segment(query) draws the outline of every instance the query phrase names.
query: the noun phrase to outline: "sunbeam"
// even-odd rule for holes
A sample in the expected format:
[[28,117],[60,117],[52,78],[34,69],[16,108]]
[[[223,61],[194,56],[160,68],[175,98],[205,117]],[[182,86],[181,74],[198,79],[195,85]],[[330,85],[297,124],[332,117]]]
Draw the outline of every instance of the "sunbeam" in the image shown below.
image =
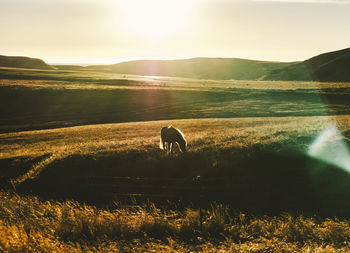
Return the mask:
[[312,157],[322,161],[338,167],[350,172],[350,153],[347,144],[346,144],[342,135],[334,124],[322,130],[310,146],[308,150],[308,154]]

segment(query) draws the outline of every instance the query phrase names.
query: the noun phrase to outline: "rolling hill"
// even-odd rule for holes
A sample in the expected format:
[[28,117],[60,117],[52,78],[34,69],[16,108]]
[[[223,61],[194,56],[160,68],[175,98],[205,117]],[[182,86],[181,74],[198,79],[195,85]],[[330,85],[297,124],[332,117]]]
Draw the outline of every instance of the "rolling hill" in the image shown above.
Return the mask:
[[265,80],[284,80],[289,81],[293,80],[304,81],[312,81],[335,82],[350,82],[350,73],[349,69],[350,63],[350,48],[341,50],[325,53],[311,58],[307,60],[302,62],[289,65],[279,69],[272,70],[269,74],[264,77]]
[[47,64],[42,60],[41,59],[25,57],[21,56],[8,56],[0,55],[0,67],[12,67],[21,68],[38,69],[42,69],[51,70],[56,68],[52,66]]
[[350,71],[348,71],[350,64],[350,48],[322,54],[311,58],[301,62],[282,62],[260,61],[235,58],[196,58],[176,60],[140,60],[124,62],[110,65],[92,65],[88,66],[60,65],[50,66],[40,59],[36,59],[25,57],[18,57],[0,56],[0,67],[11,67],[37,69],[57,69],[67,71],[89,71],[109,73],[151,76],[159,76],[180,77],[201,79],[224,80],[261,80],[284,81],[311,81],[334,82],[350,82]]
[[293,62],[287,63],[281,62],[259,61],[235,58],[196,58],[180,60],[142,60],[125,62],[109,65],[89,66],[84,69],[105,72],[109,72],[121,74],[127,74],[157,76],[161,76],[182,77],[204,79],[223,80],[235,79],[236,80],[259,80],[292,81],[313,81],[336,82],[350,82],[350,71],[347,70],[350,63],[350,48],[341,50],[327,53],[316,56],[301,62]]
[[85,68],[91,70],[124,74],[144,75],[155,76],[163,76],[180,77],[206,79],[223,80],[235,79],[238,80],[253,80],[262,79],[267,74],[274,70],[277,70],[292,64],[292,63],[271,62],[265,61],[259,61],[234,58],[191,58],[193,59],[175,60],[143,60],[124,62],[111,65],[89,66]]

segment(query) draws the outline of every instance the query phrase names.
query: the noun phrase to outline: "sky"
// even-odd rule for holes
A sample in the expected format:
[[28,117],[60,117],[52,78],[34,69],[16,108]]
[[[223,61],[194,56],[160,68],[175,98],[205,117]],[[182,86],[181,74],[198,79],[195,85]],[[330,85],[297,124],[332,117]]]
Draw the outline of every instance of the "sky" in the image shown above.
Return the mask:
[[350,0],[0,0],[0,55],[20,55],[40,58],[50,63],[106,64],[135,59],[179,59],[197,57],[234,57],[261,60],[284,61],[294,61],[303,60],[322,53],[350,47]]

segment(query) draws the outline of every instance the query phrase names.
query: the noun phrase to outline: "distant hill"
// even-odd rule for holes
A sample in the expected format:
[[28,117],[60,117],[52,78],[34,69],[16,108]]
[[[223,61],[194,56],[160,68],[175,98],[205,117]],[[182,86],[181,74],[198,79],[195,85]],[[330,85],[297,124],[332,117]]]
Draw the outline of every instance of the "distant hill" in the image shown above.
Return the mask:
[[350,82],[350,48],[326,53],[311,58],[303,62],[292,64],[279,69],[272,70],[269,74],[264,77],[265,80],[289,80],[312,81],[335,82]]
[[223,80],[231,79],[242,80],[270,80],[301,81],[317,81],[350,82],[350,48],[322,54],[301,62],[294,62],[288,63],[250,60],[235,58],[196,58],[181,60],[146,60],[132,61],[109,65],[101,65],[89,66],[84,69],[98,71],[125,74],[165,76]]
[[89,71],[104,72],[135,75],[179,77],[220,80],[227,80],[231,79],[242,80],[258,80],[311,81],[340,82],[350,82],[350,48],[322,54],[301,62],[292,62],[288,63],[282,62],[260,61],[235,58],[197,58],[177,60],[142,60],[123,62],[110,65],[93,65],[84,67],[73,65],[60,65],[50,66],[40,59],[36,59],[25,57],[18,57],[0,56],[0,67],[14,67],[38,69],[54,69],[76,71]]
[[26,57],[18,56],[6,56],[0,55],[0,67],[13,67],[20,68],[39,69],[46,69],[48,70],[55,69],[53,66],[46,64],[43,60],[39,59]]
[[153,76],[162,76],[181,77],[205,79],[221,79],[254,80],[261,79],[272,71],[286,67],[294,63],[269,62],[265,61],[258,61],[234,58],[191,58],[193,59],[177,60],[143,60],[124,62],[111,65],[98,65],[85,67],[87,69],[97,71],[110,72],[124,74],[146,75]]

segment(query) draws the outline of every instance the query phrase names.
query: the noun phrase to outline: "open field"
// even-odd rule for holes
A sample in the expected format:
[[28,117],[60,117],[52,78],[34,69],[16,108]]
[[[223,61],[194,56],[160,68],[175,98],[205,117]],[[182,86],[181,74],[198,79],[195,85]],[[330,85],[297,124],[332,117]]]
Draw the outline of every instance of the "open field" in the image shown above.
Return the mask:
[[[347,172],[307,157],[307,149],[320,131],[329,125],[337,125],[348,143],[350,136],[350,116],[322,117],[292,117],[221,119],[197,119],[93,125],[44,130],[4,133],[0,135],[2,181],[11,179],[18,192],[37,194],[42,198],[56,198],[62,201],[43,201],[38,198],[0,191],[0,250],[6,252],[51,251],[68,252],[143,252],[147,251],[168,252],[188,252],[192,251],[213,252],[344,252],[349,251],[350,227],[348,219],[327,218],[335,215],[349,217],[349,176]],[[116,197],[98,192],[99,188],[85,189],[76,185],[71,189],[70,179],[88,177],[96,180],[103,175],[106,179],[118,176],[172,178],[186,179],[199,175],[203,177],[225,177],[227,198],[213,197],[227,204],[210,204],[211,196],[206,196],[203,203],[184,205],[178,202],[158,207],[152,204],[125,205]],[[170,122],[183,130],[189,143],[189,153],[181,155],[165,156],[158,150],[159,127]],[[96,203],[105,197],[103,208],[62,200],[74,198],[84,202]],[[202,229],[200,226],[198,204],[202,205]]]
[[[218,250],[250,252],[273,251],[327,252],[348,250],[350,207],[350,183],[349,166],[343,164],[350,159],[347,147],[350,140],[350,83],[277,82],[257,81],[217,81],[177,78],[118,75],[85,71],[39,70],[0,68],[0,185],[0,250],[5,251],[97,251],[201,251],[214,252]],[[332,126],[340,131],[339,137],[330,140],[346,148],[336,156],[340,162],[333,162],[311,155],[310,147],[324,130]],[[165,155],[159,148],[160,128],[171,124],[185,132],[189,152],[182,154]],[[199,225],[199,207],[203,209],[202,230]],[[156,204],[143,206],[149,200]],[[80,202],[64,202],[73,199]]]
[[143,121],[200,118],[222,118],[304,116],[343,115],[350,113],[349,104],[350,83],[277,82],[259,81],[217,81],[177,78],[118,75],[81,71],[35,70],[0,68],[0,89],[0,132],[7,132],[79,125]]
[[[64,83],[74,88],[74,84],[81,84],[77,87],[83,88],[82,84],[86,83],[84,87],[91,88],[87,83],[92,83],[95,90],[99,87],[106,88],[121,88],[117,85],[127,88],[134,88],[132,87],[125,87],[133,84],[139,87],[145,86],[146,87],[168,88],[195,89],[223,89],[234,88],[257,89],[282,89],[286,90],[344,88],[350,88],[350,82],[343,82],[289,81],[244,80],[221,80],[197,79],[177,77],[157,76],[148,76],[124,74],[117,74],[101,72],[74,70],[49,70],[27,69],[4,67],[0,67],[0,79],[9,81],[12,80],[19,85],[27,86],[27,82],[18,82],[21,80],[32,81],[28,83],[38,87],[51,86],[55,83],[49,81],[55,81],[59,85],[64,87]],[[44,82],[34,82],[36,81],[46,81]],[[108,86],[103,86],[104,83]]]
[[[310,214],[317,213],[324,216],[349,216],[350,206],[346,200],[350,193],[346,186],[350,181],[348,173],[341,169],[308,156],[308,149],[320,131],[329,125],[337,125],[345,137],[349,139],[349,115],[335,117],[301,117],[179,120],[81,126],[47,130],[6,133],[0,135],[0,143],[2,148],[1,157],[3,181],[11,181],[18,191],[32,192],[43,197],[74,198],[104,206],[115,201],[118,189],[109,192],[98,187],[97,182],[104,178],[104,188],[113,183],[110,178],[126,177],[157,178],[165,180],[177,178],[186,181],[198,176],[203,179],[216,178],[223,180],[224,189],[205,192],[205,203],[212,201],[220,201],[232,204],[238,209],[255,213],[266,213],[277,214],[282,211],[297,212],[301,211]],[[170,123],[183,130],[187,137],[189,153],[166,156],[159,150],[159,128]],[[137,185],[130,184],[129,192],[133,194]],[[155,191],[162,191],[162,185],[155,185]],[[91,184],[83,184],[88,180]]]

